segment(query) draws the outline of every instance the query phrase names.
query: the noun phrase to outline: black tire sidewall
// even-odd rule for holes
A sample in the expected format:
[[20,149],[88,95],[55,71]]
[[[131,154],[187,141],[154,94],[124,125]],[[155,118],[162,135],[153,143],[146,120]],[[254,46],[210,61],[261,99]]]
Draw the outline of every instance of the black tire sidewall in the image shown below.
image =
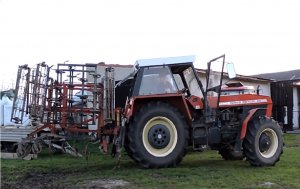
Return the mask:
[[[254,147],[254,152],[256,156],[262,164],[267,165],[274,165],[278,160],[282,152],[282,148],[283,140],[281,136],[282,134],[280,129],[278,126],[271,123],[266,122],[258,128],[258,129],[255,136]],[[266,158],[261,155],[259,148],[259,140],[262,133],[265,129],[271,129],[276,133],[278,141],[278,146],[274,155],[270,158]]]
[[[185,150],[186,142],[185,129],[186,125],[182,118],[181,114],[174,108],[169,105],[162,103],[159,104],[148,106],[148,108],[140,112],[137,116],[134,124],[131,126],[135,127],[131,129],[131,136],[134,136],[133,142],[137,144],[133,146],[137,149],[134,150],[136,154],[141,160],[141,165],[150,163],[149,167],[169,167],[181,160]],[[147,122],[151,119],[155,117],[160,117],[165,117],[171,121],[172,121],[177,131],[177,143],[175,147],[172,152],[167,155],[162,157],[158,157],[153,155],[148,152],[143,141],[143,130]]]

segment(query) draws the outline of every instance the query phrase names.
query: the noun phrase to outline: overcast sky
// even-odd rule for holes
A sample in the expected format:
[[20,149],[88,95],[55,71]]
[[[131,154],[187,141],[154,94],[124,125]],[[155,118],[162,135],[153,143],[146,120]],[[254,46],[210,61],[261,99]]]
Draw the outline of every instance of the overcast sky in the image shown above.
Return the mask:
[[207,61],[222,54],[226,54],[226,62],[234,62],[237,73],[245,75],[300,69],[300,0],[257,0],[214,0],[204,1],[196,0],[192,1],[188,0],[179,1],[171,0],[81,0],[0,0],[0,84],[6,85],[14,80],[18,65],[27,64],[32,65],[44,61],[50,65],[54,65],[69,60],[69,63],[97,63],[102,61],[114,64],[133,64],[137,59],[176,56],[191,55],[196,55],[195,67],[205,68]]

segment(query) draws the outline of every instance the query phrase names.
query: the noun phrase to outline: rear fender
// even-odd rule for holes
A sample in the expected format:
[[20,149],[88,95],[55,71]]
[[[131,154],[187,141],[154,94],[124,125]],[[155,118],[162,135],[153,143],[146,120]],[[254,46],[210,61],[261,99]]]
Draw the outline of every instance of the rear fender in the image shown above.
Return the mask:
[[171,104],[171,105],[175,107],[179,110],[181,114],[183,114],[188,124],[191,125],[192,119],[192,117],[188,107],[188,105],[184,97],[181,95],[176,94],[172,95],[168,94],[169,95],[149,95],[145,96],[133,97],[130,99],[129,106],[126,108],[125,115],[128,121],[132,119],[139,109],[145,105],[146,104],[152,101],[160,101]]
[[269,114],[266,108],[257,108],[249,110],[248,114],[245,118],[242,124],[241,134],[240,135],[240,139],[243,140],[245,138],[246,134],[249,121],[253,118],[256,117],[263,115],[269,117],[271,117],[267,114]]

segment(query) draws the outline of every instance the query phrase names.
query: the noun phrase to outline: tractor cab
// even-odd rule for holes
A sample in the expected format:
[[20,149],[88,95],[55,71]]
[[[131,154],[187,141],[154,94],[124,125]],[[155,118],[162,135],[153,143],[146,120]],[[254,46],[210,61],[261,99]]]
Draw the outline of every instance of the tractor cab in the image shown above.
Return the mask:
[[[135,71],[131,74],[132,86],[128,96],[128,101],[127,105],[134,102],[137,108],[150,101],[156,101],[161,100],[169,103],[176,107],[178,107],[185,116],[188,122],[192,121],[193,117],[188,109],[202,111],[204,107],[203,103],[204,91],[202,84],[193,65],[195,58],[194,56],[181,56],[183,57],[160,58],[152,59],[138,60],[135,65]],[[127,118],[135,114],[136,109],[130,109],[130,114],[127,114]]]
[[191,91],[195,92],[199,94],[199,87],[195,87],[194,84],[198,85],[196,74],[193,64],[195,57],[193,56],[186,56],[182,57],[160,58],[154,59],[138,60],[135,65],[136,70],[138,70],[136,74],[136,79],[132,96],[147,95],[156,95],[172,93],[179,93],[186,92],[189,96],[191,93]]
[[[144,59],[136,61],[134,66],[135,70],[131,75],[132,86],[128,96],[130,101],[137,101],[158,100],[169,97],[167,100],[175,106],[186,106],[192,112],[197,112],[197,115],[205,115],[207,124],[216,120],[216,112],[219,107],[220,96],[223,79],[223,71],[225,63],[225,54],[208,62],[208,68],[206,76],[206,81],[203,85],[198,76],[193,64],[195,60],[195,56],[170,57],[166,58]],[[227,68],[229,77],[235,77],[233,65],[227,63]],[[180,108],[187,117],[188,122],[192,121],[193,117],[192,113],[185,111],[184,108]],[[221,60],[221,65],[219,62],[212,65],[212,62],[218,61]],[[182,102],[181,96],[187,102]],[[213,68],[217,64],[217,69]],[[135,113],[131,109],[130,113]],[[142,98],[144,100],[138,100]]]

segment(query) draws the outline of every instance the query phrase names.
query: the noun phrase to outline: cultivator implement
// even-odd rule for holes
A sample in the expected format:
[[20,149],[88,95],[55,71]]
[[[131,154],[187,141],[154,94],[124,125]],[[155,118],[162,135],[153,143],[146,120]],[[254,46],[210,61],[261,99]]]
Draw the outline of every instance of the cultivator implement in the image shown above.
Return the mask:
[[[48,147],[54,151],[62,151],[77,156],[81,156],[76,150],[69,145],[65,137],[76,136],[83,135],[80,133],[89,133],[82,136],[90,136],[91,140],[100,142],[100,148],[102,152],[107,153],[109,144],[112,140],[114,144],[113,153],[119,152],[119,131],[121,127],[121,117],[120,110],[114,108],[114,92],[115,86],[114,73],[114,69],[110,67],[105,68],[105,73],[102,77],[97,71],[97,65],[93,64],[58,64],[56,70],[44,63],[37,64],[35,68],[29,68],[27,65],[19,66],[16,85],[16,97],[14,100],[11,120],[18,124],[23,122],[24,115],[29,115],[31,122],[30,127],[35,128],[29,133],[27,138],[23,139],[17,146],[17,152],[20,157],[23,157],[30,153],[39,153],[43,147]],[[55,75],[55,80],[49,76],[53,76],[53,71]]]

